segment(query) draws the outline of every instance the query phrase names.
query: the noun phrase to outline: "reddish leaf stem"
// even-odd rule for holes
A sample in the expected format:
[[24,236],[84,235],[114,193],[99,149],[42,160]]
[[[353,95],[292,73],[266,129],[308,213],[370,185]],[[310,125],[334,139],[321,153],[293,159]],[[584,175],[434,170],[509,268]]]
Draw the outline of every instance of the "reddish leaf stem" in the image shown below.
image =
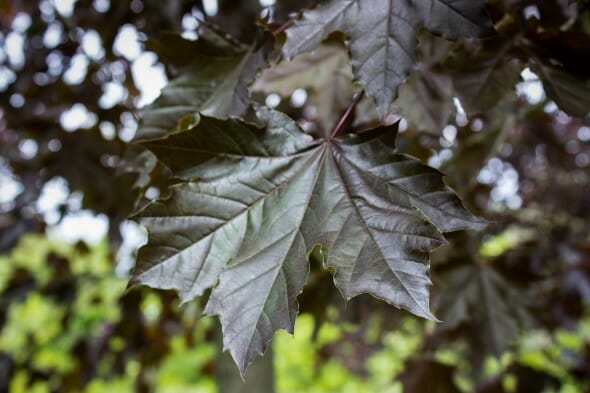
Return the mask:
[[360,101],[364,95],[364,90],[361,90],[356,96],[353,101],[347,109],[334,128],[332,132],[330,137],[331,139],[335,138],[340,131],[343,126],[348,118],[349,118],[354,109]]
[[[299,14],[296,14],[296,15],[290,18],[272,32],[272,35],[276,37],[294,24],[296,19],[298,18]],[[312,9],[316,7],[320,2],[322,0],[314,0],[314,1],[310,3],[311,4],[305,8],[307,9]]]
[[281,25],[276,29],[272,32],[272,35],[276,37],[277,36],[283,32],[288,28],[294,24],[295,20],[295,18],[289,18],[286,22]]

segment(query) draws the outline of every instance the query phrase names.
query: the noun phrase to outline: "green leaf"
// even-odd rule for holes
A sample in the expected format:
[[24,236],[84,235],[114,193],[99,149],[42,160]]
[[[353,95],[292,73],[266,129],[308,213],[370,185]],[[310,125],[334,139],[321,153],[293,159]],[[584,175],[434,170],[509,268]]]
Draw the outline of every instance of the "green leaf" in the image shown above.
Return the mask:
[[297,311],[297,296],[304,286],[308,270],[308,253],[317,245],[322,246],[325,266],[335,269],[335,283],[346,299],[367,293],[426,318],[434,318],[429,309],[428,252],[445,242],[440,232],[466,228],[479,228],[483,224],[462,208],[460,201],[444,183],[439,172],[395,151],[396,128],[384,127],[359,135],[349,135],[336,139],[314,140],[286,115],[261,108],[257,116],[267,125],[264,129],[233,118],[225,120],[202,116],[198,124],[191,129],[145,145],[170,167],[174,174],[188,181],[172,188],[171,196],[150,205],[138,215],[139,221],[149,229],[149,243],[140,250],[131,282],[177,290],[184,303],[213,287],[205,312],[219,316],[223,327],[225,348],[229,350],[243,374],[249,362],[263,351],[266,343],[278,328],[292,332]]
[[488,266],[466,265],[450,271],[440,278],[445,285],[437,302],[435,309],[443,322],[439,325],[442,330],[453,329],[466,322],[474,323],[470,328],[478,338],[478,342],[483,342],[486,350],[496,355],[500,355],[517,336],[521,328],[533,325],[534,321],[530,311],[533,301],[531,293],[515,285],[494,269]]
[[347,53],[344,47],[334,44],[325,44],[320,46],[315,51],[297,56],[291,61],[285,61],[270,69],[265,70],[257,81],[252,85],[252,90],[268,93],[276,93],[288,97],[298,88],[309,89],[310,103],[316,107],[318,120],[325,132],[330,132],[343,112],[353,99],[353,89],[352,74]]
[[430,31],[451,39],[455,39],[462,36],[472,36],[485,34],[491,32],[491,25],[484,11],[485,1],[480,0],[338,0],[330,0],[314,9],[303,13],[303,17],[287,30],[287,40],[282,52],[288,59],[299,53],[314,50],[330,32],[338,30],[344,32],[349,40],[348,44],[354,74],[366,91],[375,101],[381,118],[385,117],[391,104],[396,97],[398,88],[406,78],[416,59],[416,36],[419,28],[423,26]]
[[220,117],[244,114],[249,104],[248,85],[260,68],[264,68],[271,48],[271,42],[265,39],[251,47],[237,43],[211,30],[207,30],[195,41],[184,40],[180,35],[170,33],[162,35],[159,41],[149,42],[147,47],[155,52],[165,61],[171,65],[176,76],[163,90],[158,100],[139,112],[140,121],[136,140],[156,139],[181,130],[178,123],[184,116],[198,112]]

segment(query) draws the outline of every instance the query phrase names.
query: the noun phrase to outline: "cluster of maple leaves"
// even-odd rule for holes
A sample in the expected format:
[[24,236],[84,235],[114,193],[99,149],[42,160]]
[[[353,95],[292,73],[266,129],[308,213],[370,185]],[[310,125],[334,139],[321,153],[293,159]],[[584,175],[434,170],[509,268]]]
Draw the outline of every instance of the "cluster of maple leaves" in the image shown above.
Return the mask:
[[[149,229],[149,243],[139,251],[131,282],[177,290],[184,303],[212,289],[204,313],[220,316],[226,349],[230,351],[242,374],[255,355],[261,354],[277,328],[292,332],[298,307],[296,298],[305,285],[309,270],[308,255],[318,248],[324,267],[334,269],[334,282],[347,300],[365,292],[422,317],[434,319],[429,307],[428,253],[445,242],[442,233],[486,225],[464,209],[458,197],[443,183],[442,174],[411,157],[395,152],[396,125],[383,125],[362,132],[339,135],[340,127],[326,128],[312,135],[287,115],[249,102],[248,86],[257,73],[272,61],[280,66],[298,54],[315,50],[333,30],[345,33],[354,78],[375,104],[380,119],[384,121],[400,87],[417,59],[417,32],[421,27],[450,39],[490,34],[493,30],[482,1],[415,0],[411,1],[371,0],[332,0],[304,13],[286,31],[286,41],[278,54],[265,33],[252,48],[241,45],[211,28],[192,43],[170,35],[155,45],[162,58],[177,67],[181,76],[173,80],[154,104],[142,112],[138,138],[183,181],[173,187],[168,197],[150,204],[138,214],[139,221]],[[317,102],[318,109],[331,104],[328,97]]]
[[[222,324],[225,349],[230,351],[242,374],[255,356],[262,353],[277,328],[292,332],[298,309],[297,299],[309,276],[311,258],[333,273],[333,282],[346,300],[365,293],[424,318],[436,319],[429,307],[429,253],[446,242],[442,233],[483,228],[486,221],[473,216],[444,182],[442,174],[415,158],[396,152],[397,123],[392,125],[391,113],[401,113],[417,129],[435,133],[442,129],[454,112],[453,97],[458,97],[468,116],[492,109],[516,84],[524,67],[534,70],[557,105],[575,117],[586,115],[589,90],[580,88],[574,62],[550,49],[552,35],[530,26],[523,33],[512,20],[500,19],[494,29],[484,1],[418,0],[329,0],[278,27],[265,24],[252,45],[240,44],[213,26],[203,26],[194,42],[169,33],[147,44],[177,74],[156,102],[142,111],[137,140],[170,169],[177,182],[165,197],[146,206],[135,216],[149,231],[149,243],[140,249],[130,283],[176,290],[184,303],[208,293],[205,313],[218,316]],[[517,290],[503,293],[504,278],[493,270],[468,267],[450,279],[466,293],[458,300],[451,294],[438,302],[450,328],[464,321],[481,285],[493,292],[500,309],[520,294]],[[307,89],[314,110],[312,126],[263,105],[263,97],[272,92],[287,97],[300,88]],[[501,322],[491,334],[496,337],[494,350],[500,351],[517,331],[520,317]]]
[[[555,369],[541,370],[517,355],[518,337],[523,328],[573,329],[587,311],[590,285],[590,13],[585,0],[314,1],[314,5],[287,19],[304,4],[297,0],[278,0],[255,24],[254,17],[263,9],[258,0],[218,0],[218,15],[207,16],[201,2],[112,1],[107,9],[95,8],[99,2],[76,2],[71,17],[48,16],[47,2],[12,1],[0,4],[1,46],[11,31],[24,38],[24,64],[14,65],[2,57],[0,67],[6,78],[0,92],[0,171],[7,167],[24,188],[15,200],[0,203],[0,251],[8,250],[24,232],[45,230],[42,214],[33,214],[45,184],[56,176],[65,179],[71,192],[84,193],[80,206],[59,206],[60,217],[81,208],[108,215],[110,240],[117,239],[119,224],[133,208],[136,196],[147,188],[160,188],[162,199],[150,205],[137,216],[151,231],[150,243],[141,251],[132,282],[177,289],[183,300],[208,303],[207,313],[219,314],[225,327],[226,344],[242,367],[261,349],[277,327],[291,330],[296,312],[314,312],[319,322],[345,299],[365,292],[432,319],[432,314],[444,322],[434,325],[425,321],[422,349],[407,363],[406,391],[430,391],[426,380],[455,393],[453,377],[466,370],[434,361],[439,351],[469,343],[469,350],[456,352],[470,365],[479,392],[508,391],[500,386],[503,376],[518,375],[518,391],[537,393],[555,382]],[[123,57],[112,48],[121,26],[135,26],[140,35],[152,37],[145,48],[157,53],[173,78],[155,104],[142,110],[137,139],[150,149],[127,143],[123,135],[145,75],[133,75],[132,61]],[[82,53],[80,32],[97,32],[104,47],[104,58],[91,59],[82,81],[68,82],[62,76]],[[409,315],[363,295],[347,303],[347,319],[356,307],[369,307],[369,316],[385,316],[383,328],[396,328],[396,321]],[[483,223],[467,213],[441,179],[441,174],[421,163],[427,161],[449,176],[445,179],[459,194],[465,206],[491,222],[485,230],[444,233],[449,243],[430,254],[430,250],[445,241],[440,233]],[[96,116],[96,124],[65,131],[60,124],[61,113],[80,103]],[[500,355],[510,348],[512,357],[489,391],[484,354]],[[588,380],[589,349],[564,353],[572,377]],[[223,27],[224,32],[204,21],[191,42],[163,29],[182,32],[184,17],[198,14]],[[121,82],[126,95],[111,109],[98,104],[107,84]],[[516,173],[517,205],[505,206],[499,184]],[[57,46],[43,46],[46,29],[64,28]],[[124,312],[127,324],[141,326],[131,305]],[[12,21],[30,15],[31,25],[25,32]],[[274,110],[264,106],[268,94],[282,99]],[[20,149],[33,141],[39,149],[33,158]],[[391,124],[400,115],[400,136],[394,146],[396,126]],[[304,90],[305,104],[290,104]],[[526,86],[534,87],[537,97],[529,100]],[[500,251],[489,252],[490,244],[505,244]],[[161,336],[165,338],[167,325],[162,322]],[[174,303],[165,290],[166,305]],[[435,284],[428,292],[429,274]],[[353,358],[364,366],[362,354]]]

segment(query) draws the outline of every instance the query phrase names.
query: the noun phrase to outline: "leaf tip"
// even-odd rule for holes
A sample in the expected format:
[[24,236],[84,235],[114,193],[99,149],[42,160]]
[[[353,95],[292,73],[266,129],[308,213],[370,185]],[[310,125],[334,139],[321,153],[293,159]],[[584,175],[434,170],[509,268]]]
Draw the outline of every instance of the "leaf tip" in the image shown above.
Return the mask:
[[408,311],[413,314],[420,317],[436,322],[440,322],[440,321],[432,312],[428,303],[424,304],[418,304],[419,308],[420,309],[413,309],[407,308]]
[[124,290],[123,294],[126,295],[133,290],[142,285],[142,283],[138,281],[133,277],[131,277],[128,281]]
[[443,321],[439,319],[432,313],[430,313],[430,317],[428,318],[427,319],[432,321],[436,323],[442,323]]
[[477,231],[480,231],[485,229],[489,226],[495,223],[492,221],[487,220],[481,217],[474,216],[472,226],[470,229]]

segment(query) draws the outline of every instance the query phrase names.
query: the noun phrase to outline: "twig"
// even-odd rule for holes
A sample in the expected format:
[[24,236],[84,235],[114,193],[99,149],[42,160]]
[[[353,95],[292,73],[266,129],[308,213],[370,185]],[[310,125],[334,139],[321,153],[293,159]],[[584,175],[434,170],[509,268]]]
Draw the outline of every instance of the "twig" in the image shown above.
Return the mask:
[[331,139],[335,138],[345,123],[346,121],[350,116],[354,109],[360,101],[364,95],[364,90],[361,90],[361,92],[357,94],[353,101],[347,109],[334,128],[332,132],[330,137]]

